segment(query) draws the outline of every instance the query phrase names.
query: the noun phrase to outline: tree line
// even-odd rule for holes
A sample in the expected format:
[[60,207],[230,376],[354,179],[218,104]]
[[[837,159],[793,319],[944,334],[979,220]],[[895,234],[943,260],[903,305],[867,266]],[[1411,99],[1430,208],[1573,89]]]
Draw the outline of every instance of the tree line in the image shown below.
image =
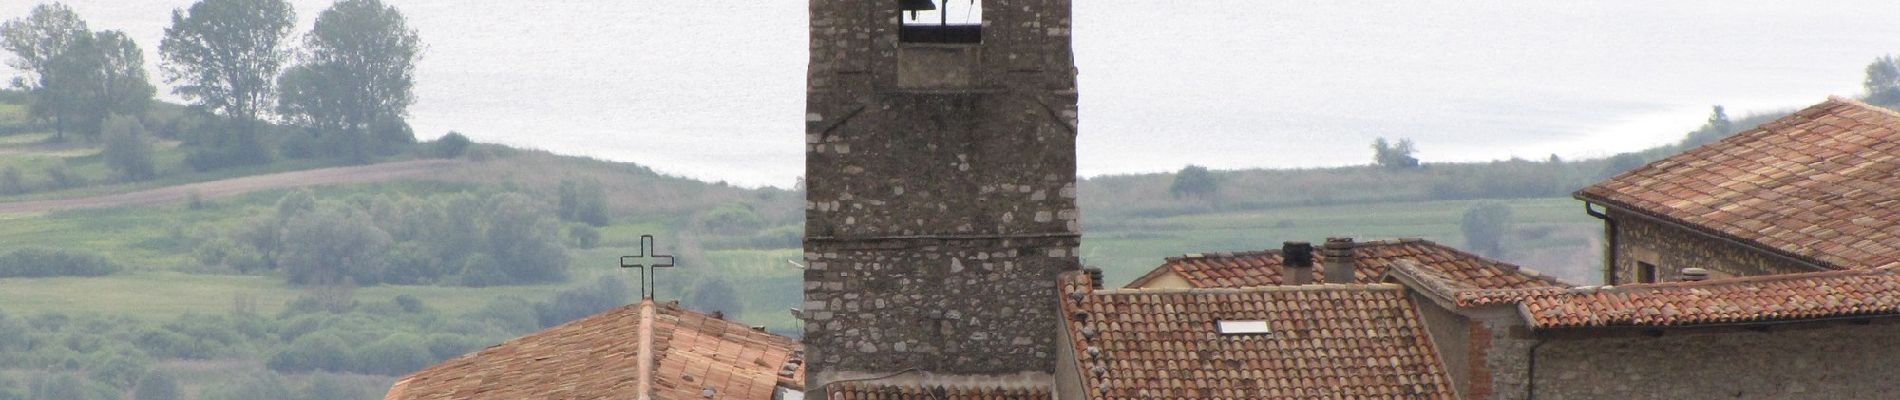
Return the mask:
[[[406,121],[413,96],[415,63],[421,55],[421,40],[398,10],[378,0],[341,0],[319,13],[312,29],[293,41],[296,12],[286,0],[200,0],[187,8],[173,11],[159,48],[162,81],[172,87],[172,92],[189,102],[190,126],[179,138],[189,150],[187,163],[200,170],[267,163],[279,156],[298,158],[326,157],[360,164],[399,151],[416,140]],[[145,69],[143,49],[120,30],[92,31],[73,8],[57,2],[38,5],[26,16],[0,24],[0,45],[15,56],[8,63],[24,73],[11,82],[30,97],[29,115],[50,125],[56,141],[66,140],[69,134],[100,143],[110,116],[142,117],[153,102],[155,89]]]

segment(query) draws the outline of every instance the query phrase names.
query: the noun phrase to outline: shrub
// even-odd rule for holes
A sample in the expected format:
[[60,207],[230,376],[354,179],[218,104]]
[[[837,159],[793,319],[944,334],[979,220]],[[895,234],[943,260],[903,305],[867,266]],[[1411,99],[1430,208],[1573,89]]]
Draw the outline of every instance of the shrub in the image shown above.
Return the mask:
[[284,226],[281,253],[278,260],[290,283],[304,285],[341,283],[349,281],[359,284],[372,285],[380,282],[384,275],[386,257],[391,241],[390,236],[374,225],[366,214],[352,207],[323,207],[316,211],[291,218]]
[[242,400],[265,399],[293,399],[294,394],[289,384],[281,375],[268,371],[258,371],[232,380],[204,391],[199,398],[203,400]]
[[273,371],[292,373],[308,372],[317,370],[332,371],[347,371],[352,364],[351,355],[346,341],[331,331],[319,331],[298,338],[283,350],[272,356],[266,361],[266,366]]
[[535,304],[534,309],[541,328],[549,327],[602,312],[617,306],[626,304],[631,290],[625,280],[617,276],[602,276],[592,285],[561,291],[549,302]]
[[140,378],[133,392],[133,400],[182,400],[183,396],[175,377],[168,372],[161,370],[154,370]]
[[20,170],[17,167],[9,166],[0,172],[0,194],[22,194],[30,191]]
[[69,374],[61,374],[50,377],[43,377],[34,381],[30,386],[31,398],[36,399],[86,400],[117,400],[119,397],[115,390],[109,386]]
[[437,333],[429,336],[425,342],[426,347],[435,360],[444,360],[456,357],[483,348],[486,341],[463,335]]
[[105,141],[102,152],[102,157],[107,166],[128,180],[139,181],[148,180],[156,176],[156,168],[153,160],[152,149],[143,126],[134,118],[115,115],[106,120],[104,131]]
[[375,391],[375,387],[357,382],[351,382],[343,376],[332,374],[321,373],[313,374],[305,386],[297,400],[374,400],[382,398],[382,394]]
[[541,328],[534,305],[518,297],[508,296],[503,296],[492,300],[473,314],[471,319],[486,321],[511,333],[520,333],[533,331]]
[[721,312],[727,315],[736,316],[744,312],[744,308],[736,291],[727,280],[717,277],[702,280],[695,288],[687,305],[693,309],[704,312]]
[[520,193],[503,193],[490,198],[486,212],[489,223],[485,233],[488,253],[506,271],[511,283],[553,282],[565,279],[568,257],[565,250],[560,244],[559,224],[542,203]]
[[420,339],[410,334],[401,333],[388,336],[358,349],[355,358],[355,372],[393,376],[405,374],[428,366],[436,360]]
[[453,159],[461,156],[467,151],[471,144],[470,139],[458,132],[451,131],[446,135],[433,142],[429,147],[434,157],[445,159]]
[[79,187],[86,185],[87,181],[85,178],[72,171],[70,167],[63,162],[50,166],[45,172],[48,178],[48,186],[59,189]]
[[71,250],[59,250],[39,248],[25,248],[0,256],[0,277],[41,277],[64,276],[105,276],[120,271],[124,267],[97,254]]

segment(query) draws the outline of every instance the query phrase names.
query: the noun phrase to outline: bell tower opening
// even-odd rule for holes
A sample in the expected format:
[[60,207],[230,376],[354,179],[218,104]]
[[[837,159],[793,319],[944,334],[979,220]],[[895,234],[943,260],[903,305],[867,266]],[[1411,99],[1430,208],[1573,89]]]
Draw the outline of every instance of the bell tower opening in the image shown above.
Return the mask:
[[981,0],[899,0],[899,8],[902,13],[899,34],[900,41],[906,43],[976,44],[982,43],[983,17],[983,9]]

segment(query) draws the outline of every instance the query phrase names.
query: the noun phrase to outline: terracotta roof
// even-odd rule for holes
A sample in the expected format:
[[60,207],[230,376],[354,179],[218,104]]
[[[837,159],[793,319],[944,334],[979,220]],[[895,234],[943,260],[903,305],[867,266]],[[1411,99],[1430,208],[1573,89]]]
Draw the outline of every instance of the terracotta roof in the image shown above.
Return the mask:
[[1841,97],[1830,100],[1733,136],[1641,167],[1579,191],[1575,197],[1640,213],[1722,237],[1734,239],[1829,268],[1857,268],[1883,265],[1900,261],[1900,113]]
[[[1090,290],[1085,274],[1070,273],[1063,280],[1065,325],[1077,358],[1076,370],[1082,375],[1085,392],[1093,399],[1388,398],[1453,399],[1456,395],[1410,298],[1402,286],[1390,284],[1330,284],[1204,289],[1140,289]],[[1217,329],[1217,321],[1265,321],[1272,333],[1262,335],[1222,335]]]
[[1393,274],[1407,277],[1406,283],[1416,283],[1419,289],[1452,299],[1459,307],[1515,305],[1532,329],[1629,327],[1648,328],[1790,322],[1823,319],[1900,315],[1900,265],[1864,270],[1832,271],[1713,279],[1705,281],[1557,288],[1487,289],[1455,289],[1442,284],[1444,278],[1408,262],[1395,263]]
[[[1487,258],[1422,239],[1399,239],[1355,243],[1355,277],[1359,283],[1378,283],[1392,261],[1404,259],[1416,260],[1426,267],[1441,271],[1463,287],[1482,288],[1511,288],[1565,286],[1570,285],[1526,268]],[[1270,286],[1282,284],[1284,263],[1280,249],[1262,251],[1192,255],[1169,258],[1163,265],[1126,286],[1131,288],[1140,287],[1165,273],[1172,272],[1188,281],[1192,286],[1201,288]],[[1314,254],[1316,264],[1314,282],[1321,282],[1325,258],[1316,244]]]
[[1032,388],[979,388],[909,385],[882,385],[859,383],[845,383],[831,386],[826,390],[828,398],[832,400],[900,400],[923,399],[946,400],[1048,400],[1053,397],[1048,387]]
[[[478,352],[447,361],[402,378],[389,390],[386,400],[444,400],[550,398],[573,399],[625,399],[644,390],[657,399],[701,398],[708,387],[721,399],[772,399],[777,386],[802,388],[803,370],[800,345],[796,341],[680,308],[675,304],[656,304],[649,299],[518,338]],[[790,367],[790,375],[780,373]],[[644,361],[641,353],[651,354]]]

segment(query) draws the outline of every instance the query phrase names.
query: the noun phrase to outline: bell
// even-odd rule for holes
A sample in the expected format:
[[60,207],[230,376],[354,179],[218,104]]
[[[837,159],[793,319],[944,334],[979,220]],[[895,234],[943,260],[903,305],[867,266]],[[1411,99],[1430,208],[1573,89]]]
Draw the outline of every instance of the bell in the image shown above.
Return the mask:
[[917,11],[926,11],[937,10],[933,0],[899,0],[900,4],[900,11],[909,11],[913,20],[917,18]]
[[933,0],[899,0],[900,4],[900,10],[905,11],[929,11],[937,9]]

